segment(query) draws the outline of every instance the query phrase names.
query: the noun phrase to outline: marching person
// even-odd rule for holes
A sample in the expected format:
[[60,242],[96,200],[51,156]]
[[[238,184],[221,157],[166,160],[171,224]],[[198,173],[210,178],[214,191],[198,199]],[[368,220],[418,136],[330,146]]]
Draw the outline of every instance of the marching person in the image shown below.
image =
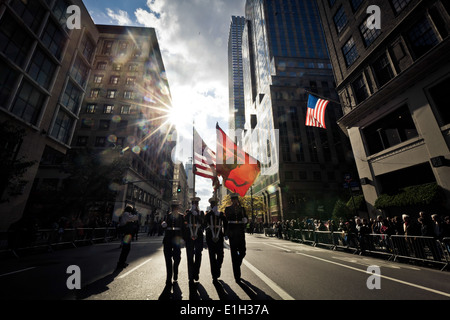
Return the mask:
[[199,275],[201,263],[203,246],[203,217],[200,212],[199,208],[199,204],[200,198],[196,197],[191,199],[192,206],[190,210],[186,210],[185,221],[185,234],[184,238],[186,246],[187,261],[188,269],[189,285],[193,285],[195,281],[199,281]]
[[246,253],[245,230],[248,219],[245,208],[240,205],[239,200],[239,196],[236,192],[230,195],[232,203],[232,205],[225,208],[225,216],[227,220],[227,226],[225,230],[225,236],[229,237],[229,242],[232,261],[233,268],[233,272],[236,282],[241,282],[241,272],[240,268]]
[[127,206],[124,211],[120,219],[119,227],[123,235],[121,248],[121,253],[119,257],[119,260],[117,264],[117,269],[122,269],[128,266],[128,263],[125,262],[129,254],[131,248],[131,244],[134,231],[134,224],[138,219],[137,214],[132,214],[135,212],[131,206]]
[[164,231],[163,248],[166,266],[166,285],[172,285],[172,275],[175,283],[178,279],[178,270],[181,259],[181,243],[183,234],[184,222],[184,215],[179,211],[180,207],[179,201],[173,200],[171,204],[171,211],[163,219],[161,225]]
[[227,222],[224,213],[218,211],[217,202],[216,198],[209,199],[211,210],[207,212],[205,217],[206,233],[206,239],[209,255],[210,264],[213,283],[217,283],[218,279],[221,274],[221,267],[223,262],[224,256],[224,247],[223,243],[224,239],[224,233],[223,228],[226,228]]

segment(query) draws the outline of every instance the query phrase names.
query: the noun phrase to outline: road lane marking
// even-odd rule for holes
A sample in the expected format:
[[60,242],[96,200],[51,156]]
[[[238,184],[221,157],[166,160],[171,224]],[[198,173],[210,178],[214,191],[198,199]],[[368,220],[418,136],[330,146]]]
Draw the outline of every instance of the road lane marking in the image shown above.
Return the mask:
[[[273,281],[246,260],[244,258],[243,263],[254,273],[264,282],[274,291],[284,300],[294,300],[296,299],[291,296]],[[225,243],[225,247],[229,250],[229,244]]]
[[7,273],[0,275],[0,277],[7,276],[13,274],[22,272],[36,268],[37,267],[32,267],[24,269],[23,269]]
[[118,277],[118,279],[121,279],[132,273],[132,272],[136,270],[147,263],[153,259],[151,258],[149,259],[137,266],[130,270],[124,274]]
[[253,272],[263,281],[273,290],[284,300],[296,300],[274,282],[260,271],[244,259],[243,262],[249,269]]
[[[380,275],[380,277],[396,282],[413,287],[434,293],[448,297],[450,297],[450,293],[444,292],[430,288],[419,285],[405,281],[386,276],[382,275]],[[297,254],[312,258],[325,262],[333,264],[344,267],[349,269],[367,274],[367,270],[363,270],[333,261],[318,257],[303,253],[297,252],[295,253]]]

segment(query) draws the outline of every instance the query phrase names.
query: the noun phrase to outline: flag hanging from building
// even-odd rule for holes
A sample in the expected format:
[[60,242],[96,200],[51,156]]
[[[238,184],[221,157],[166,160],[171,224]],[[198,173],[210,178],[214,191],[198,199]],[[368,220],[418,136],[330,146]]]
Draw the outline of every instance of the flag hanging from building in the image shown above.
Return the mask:
[[213,181],[217,179],[216,171],[215,166],[216,168],[216,155],[206,144],[194,128],[194,151],[193,149],[194,157],[194,174],[198,175],[203,177],[212,179]]
[[259,175],[260,173],[260,162],[244,151],[232,141],[216,123],[217,140],[216,149],[216,170],[218,175],[222,176],[223,180],[223,185],[230,191],[238,193],[243,197]]
[[308,102],[307,107],[306,120],[305,125],[310,126],[322,128],[326,129],[325,122],[325,111],[329,101],[324,99],[319,98],[313,95],[309,94]]

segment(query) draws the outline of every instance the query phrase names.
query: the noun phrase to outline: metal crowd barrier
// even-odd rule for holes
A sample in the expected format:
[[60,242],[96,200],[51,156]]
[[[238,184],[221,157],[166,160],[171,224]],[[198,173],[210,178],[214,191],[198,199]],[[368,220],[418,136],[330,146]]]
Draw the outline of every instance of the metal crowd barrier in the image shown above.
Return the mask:
[[77,245],[88,244],[93,244],[96,242],[107,242],[116,238],[116,229],[111,227],[105,227],[101,228],[75,228],[61,229],[40,229],[32,233],[13,232],[2,232],[0,238],[0,253],[11,252],[15,257],[19,258],[19,252],[21,251],[37,249],[46,249],[47,251],[51,251],[55,248],[63,246],[68,246],[77,247]]
[[341,231],[316,231],[304,229],[296,229],[291,234],[290,240],[312,245],[314,246],[323,245],[335,250],[339,248],[342,249],[352,250],[356,253],[363,254],[378,254],[387,256],[389,261],[391,260],[396,261],[400,258],[404,258],[431,262],[435,263],[444,264],[443,270],[449,266],[450,262],[450,238],[445,238],[440,241],[432,237],[414,236],[375,234],[370,234],[360,237],[355,234]]

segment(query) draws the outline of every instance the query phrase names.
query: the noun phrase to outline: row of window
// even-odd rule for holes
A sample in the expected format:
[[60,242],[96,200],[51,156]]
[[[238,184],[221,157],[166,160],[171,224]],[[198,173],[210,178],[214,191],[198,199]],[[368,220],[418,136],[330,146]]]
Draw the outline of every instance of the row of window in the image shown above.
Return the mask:
[[[119,91],[115,89],[108,89],[107,88],[105,97],[109,99],[119,98]],[[99,98],[101,97],[102,89],[98,88],[91,89],[91,90],[88,98],[96,99],[94,98]],[[123,98],[131,100],[135,99],[136,95],[134,91],[130,90],[125,90],[123,93]]]
[[[110,76],[108,84],[117,85],[120,83],[120,76],[116,75],[112,75],[113,76]],[[136,77],[133,77],[127,76],[125,80],[125,84],[128,85],[132,86],[135,85],[136,81]],[[94,76],[94,83],[99,84],[103,83],[104,75],[101,75],[97,74],[95,75]]]
[[130,45],[128,41],[122,40],[103,40],[103,44],[101,52],[102,55],[116,55],[121,56],[126,55],[129,53],[131,53],[133,57],[138,57],[142,54],[141,50],[136,44]]
[[[411,48],[415,58],[420,57],[440,42],[438,35],[431,26],[431,23],[426,15],[410,28],[406,34],[406,39],[409,46]],[[385,52],[378,57],[370,66],[378,88],[384,86],[385,84],[396,76],[396,67],[395,69],[389,52]],[[363,72],[351,83],[357,105],[370,96],[370,77],[366,77]]]
[[129,184],[127,188],[127,192],[126,196],[128,200],[132,200],[145,204],[154,206],[158,208],[161,208],[162,202],[162,200],[149,193],[135,185],[131,184]]
[[[120,119],[120,120],[115,121],[111,120],[98,120],[98,129],[101,130],[107,130],[111,128],[111,123],[116,123],[116,128],[118,129],[127,128],[128,124],[128,122],[129,121]],[[81,120],[81,128],[86,129],[91,129],[94,127],[95,121],[94,119],[88,118],[84,118],[82,119]]]
[[[108,65],[108,62],[104,61],[99,61],[98,63],[97,61],[96,68],[98,70],[106,70]],[[124,67],[124,65],[120,63],[112,63],[112,70],[115,71],[122,71]],[[134,63],[130,63],[132,64],[128,64],[127,69],[128,71],[133,72],[138,71],[138,64]]]
[[[366,127],[362,131],[364,137],[367,154],[371,155],[382,151],[418,136],[418,132],[407,105],[404,105],[399,108]],[[447,92],[450,87],[450,76],[432,87],[428,91],[428,96],[433,109],[437,114],[437,119],[441,125],[450,124],[450,111],[448,107],[448,101]]]
[[[120,114],[135,114],[137,110],[135,106],[127,105],[122,105],[120,108]],[[103,107],[102,113],[105,114],[114,114],[115,108],[115,106],[110,104],[104,104]],[[88,104],[86,107],[85,113],[92,114],[93,114],[97,113],[98,109],[99,109],[97,104]]]
[[[125,145],[126,139],[125,137],[114,137],[114,139],[108,139],[108,137],[102,136],[96,136],[95,139],[94,146],[97,147],[105,147],[109,146],[114,147],[122,147]],[[78,136],[75,145],[79,147],[83,147],[88,145],[89,140],[89,136]]]
[[[284,173],[285,179],[290,181],[295,180],[308,180],[308,172],[306,171],[299,171],[298,173],[298,177],[296,176],[295,175],[293,171],[285,171]],[[320,171],[314,171],[313,170],[312,175],[313,180],[318,181],[322,181],[322,172]],[[329,172],[326,172],[328,182],[329,181],[336,181],[336,172],[332,171],[328,171]]]

